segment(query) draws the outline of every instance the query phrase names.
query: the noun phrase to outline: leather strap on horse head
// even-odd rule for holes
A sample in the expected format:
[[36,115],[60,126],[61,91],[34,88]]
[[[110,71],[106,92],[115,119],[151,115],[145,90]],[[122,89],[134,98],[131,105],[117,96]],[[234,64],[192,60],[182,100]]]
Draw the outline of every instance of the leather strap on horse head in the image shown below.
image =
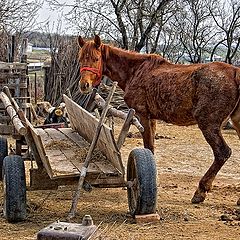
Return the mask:
[[92,85],[95,87],[96,87],[100,84],[102,77],[102,62],[101,60],[99,67],[100,68],[85,67],[80,68],[80,73],[84,71],[89,71],[97,75],[97,81]]

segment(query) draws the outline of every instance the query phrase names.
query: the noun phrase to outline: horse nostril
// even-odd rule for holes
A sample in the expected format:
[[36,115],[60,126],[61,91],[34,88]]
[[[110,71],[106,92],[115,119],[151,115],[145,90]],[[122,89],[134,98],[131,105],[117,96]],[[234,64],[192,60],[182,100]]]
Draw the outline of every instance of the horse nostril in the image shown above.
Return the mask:
[[83,83],[80,83],[80,89],[83,91],[85,91],[89,89],[90,88],[90,84],[87,82]]

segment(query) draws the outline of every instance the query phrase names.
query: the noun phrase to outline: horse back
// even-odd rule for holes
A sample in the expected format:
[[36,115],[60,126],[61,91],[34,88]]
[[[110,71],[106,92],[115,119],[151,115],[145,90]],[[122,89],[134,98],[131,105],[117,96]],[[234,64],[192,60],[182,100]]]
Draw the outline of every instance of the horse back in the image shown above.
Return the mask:
[[180,65],[168,64],[165,66],[160,66],[133,77],[131,83],[125,91],[125,100],[130,107],[134,107],[137,112],[141,112],[141,114],[150,116],[151,118],[160,119],[178,125],[188,125],[196,123],[196,113],[206,114],[210,114],[209,108],[215,111],[224,107],[226,110],[223,115],[225,116],[231,112],[235,105],[239,95],[238,88],[240,81],[236,80],[236,72],[239,77],[239,69],[238,69],[228,64],[222,63],[212,63],[208,64],[202,64]]

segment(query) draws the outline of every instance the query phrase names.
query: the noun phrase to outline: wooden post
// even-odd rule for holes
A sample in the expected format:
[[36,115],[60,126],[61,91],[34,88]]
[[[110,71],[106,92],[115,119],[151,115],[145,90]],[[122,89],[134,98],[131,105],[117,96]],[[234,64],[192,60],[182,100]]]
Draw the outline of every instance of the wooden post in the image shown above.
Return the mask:
[[117,144],[118,149],[120,150],[120,149],[124,142],[130,127],[132,119],[133,119],[135,112],[135,110],[134,109],[130,109],[128,113],[124,123],[122,127],[121,131],[118,137]]
[[10,101],[16,111],[20,110],[19,109],[19,107],[17,103],[14,98],[12,98],[9,88],[6,86],[3,87],[3,92],[6,94]]
[[68,220],[69,220],[75,216],[75,212],[77,207],[78,200],[80,196],[80,192],[82,188],[87,172],[88,165],[89,165],[92,154],[97,142],[100,132],[106,116],[109,109],[109,105],[114,93],[117,86],[117,82],[114,82],[111,90],[108,96],[104,107],[94,136],[91,144],[86,158],[82,168],[78,184],[78,186],[72,201],[72,205],[68,216]]
[[15,48],[15,37],[13,34],[12,38],[11,47],[10,58],[10,62],[14,62]]
[[[127,113],[121,111],[112,107],[110,107],[108,113],[116,117],[118,117],[122,119],[126,119],[127,117]],[[95,101],[99,108],[100,107],[102,109],[105,103],[105,100],[97,93],[96,93],[94,101]],[[132,124],[136,126],[140,132],[143,132],[144,130],[144,128],[135,116],[133,116],[132,120]]]
[[21,52],[20,61],[22,63],[27,63],[27,53],[28,39],[26,38],[24,38],[22,42],[21,48]]
[[37,103],[37,75],[35,71],[34,76],[34,101],[36,105]]

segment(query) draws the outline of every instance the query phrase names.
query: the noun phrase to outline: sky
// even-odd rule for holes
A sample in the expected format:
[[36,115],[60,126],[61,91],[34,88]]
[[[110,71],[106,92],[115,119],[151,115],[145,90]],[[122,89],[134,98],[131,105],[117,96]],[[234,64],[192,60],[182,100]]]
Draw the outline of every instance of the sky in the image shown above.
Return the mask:
[[[37,21],[38,23],[42,23],[48,21],[50,30],[51,31],[55,32],[59,22],[59,20],[60,18],[62,22],[62,26],[61,29],[67,33],[71,33],[71,31],[68,27],[66,22],[62,16],[62,14],[67,13],[68,10],[69,12],[69,8],[67,7],[65,7],[61,9],[56,9],[54,10],[50,8],[49,4],[45,1],[41,9],[39,10],[38,15]],[[67,2],[69,4],[73,3],[75,1],[73,0],[67,0]],[[57,1],[64,4],[66,1],[66,0],[59,0]],[[42,24],[41,25],[42,27]]]

